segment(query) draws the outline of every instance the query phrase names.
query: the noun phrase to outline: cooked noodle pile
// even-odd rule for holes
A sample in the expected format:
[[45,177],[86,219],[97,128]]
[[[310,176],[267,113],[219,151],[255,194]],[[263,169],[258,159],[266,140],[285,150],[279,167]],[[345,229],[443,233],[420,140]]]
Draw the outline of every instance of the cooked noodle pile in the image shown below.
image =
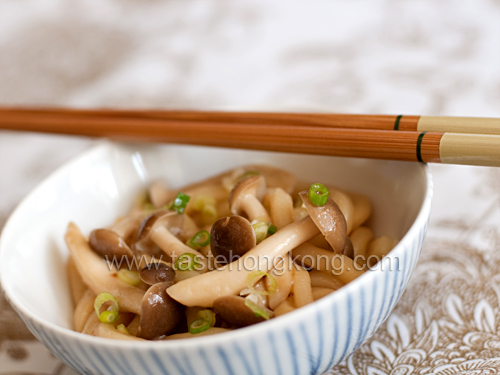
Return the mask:
[[396,241],[386,236],[374,239],[373,231],[365,225],[372,212],[370,201],[363,195],[345,192],[331,186],[297,183],[294,175],[283,170],[263,165],[248,165],[179,189],[171,189],[162,182],[155,182],[138,198],[130,212],[109,227],[96,229],[86,238],[73,222],[68,225],[66,240],[70,253],[67,268],[74,304],[74,330],[91,335],[124,340],[167,340],[211,335],[275,318],[327,296],[356,278],[376,263],[394,247]]

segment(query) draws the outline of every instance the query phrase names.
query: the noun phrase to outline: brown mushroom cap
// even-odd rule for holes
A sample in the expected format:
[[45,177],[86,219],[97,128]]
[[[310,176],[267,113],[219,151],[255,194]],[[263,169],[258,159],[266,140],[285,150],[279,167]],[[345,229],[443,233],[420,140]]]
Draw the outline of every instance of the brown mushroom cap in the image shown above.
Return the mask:
[[140,279],[145,283],[149,285],[153,285],[162,282],[173,282],[175,275],[175,271],[170,267],[166,264],[162,262],[153,262],[155,263],[150,263],[142,268],[139,274]]
[[173,299],[167,294],[166,289],[172,285],[174,281],[166,281],[151,286],[146,292],[142,301],[140,321],[139,337],[150,340],[173,333],[184,318],[184,313],[185,307]]
[[265,319],[254,314],[252,310],[245,305],[245,298],[238,296],[226,296],[218,298],[214,301],[213,308],[216,313],[220,315],[223,320],[230,326],[235,327],[244,327],[264,321]]
[[343,253],[347,239],[347,226],[345,218],[337,204],[330,198],[328,198],[326,204],[322,206],[317,206],[313,204],[308,197],[308,191],[302,191],[299,194],[309,215],[324,236],[335,252],[339,254]]
[[252,195],[260,201],[262,201],[266,191],[266,182],[265,178],[261,175],[254,175],[249,177],[241,179],[233,188],[230,193],[229,198],[229,204],[231,208],[231,212],[235,215],[239,215],[243,213],[242,208],[242,203],[244,198],[248,195]]
[[256,237],[252,226],[248,220],[240,216],[234,215],[233,216],[220,218],[212,225],[210,236],[210,245],[212,253],[218,262],[222,264],[228,263],[241,257],[256,245]]
[[124,239],[115,232],[107,229],[96,229],[91,232],[89,238],[89,244],[92,249],[102,257],[108,257],[109,260],[112,260],[115,255],[118,259],[123,256],[129,257],[133,257],[133,253],[129,247],[126,243]]
[[162,251],[158,252],[158,247],[151,241],[149,237],[152,231],[161,225],[168,227],[169,230],[175,234],[179,233],[182,225],[183,216],[174,211],[164,210],[152,214],[145,218],[141,224],[138,231],[136,240],[133,247],[136,252],[145,253],[152,255],[162,254]]

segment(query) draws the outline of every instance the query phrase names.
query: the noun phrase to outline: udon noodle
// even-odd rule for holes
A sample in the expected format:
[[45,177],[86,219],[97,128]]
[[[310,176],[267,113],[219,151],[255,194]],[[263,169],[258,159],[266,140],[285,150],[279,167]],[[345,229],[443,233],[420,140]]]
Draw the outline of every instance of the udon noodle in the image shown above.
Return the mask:
[[125,340],[164,340],[188,338],[216,334],[262,322],[294,311],[334,292],[361,275],[391,250],[396,241],[386,236],[375,238],[371,229],[365,224],[371,215],[372,207],[367,197],[320,184],[298,183],[293,175],[284,170],[262,165],[250,165],[232,170],[198,183],[174,190],[160,180],[150,185],[149,189],[138,197],[129,213],[108,227],[95,229],[86,238],[73,222],[68,225],[66,240],[70,253],[67,269],[74,305],[74,330],[90,335]]

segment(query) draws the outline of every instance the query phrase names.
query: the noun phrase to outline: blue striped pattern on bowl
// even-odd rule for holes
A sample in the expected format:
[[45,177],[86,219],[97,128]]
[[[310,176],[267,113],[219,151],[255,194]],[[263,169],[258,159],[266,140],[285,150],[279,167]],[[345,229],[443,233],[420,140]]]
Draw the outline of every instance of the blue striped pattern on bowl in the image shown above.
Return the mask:
[[[184,346],[171,342],[159,342],[142,345],[125,343],[118,351],[114,345],[107,345],[109,340],[88,337],[84,340],[74,339],[81,334],[70,332],[63,334],[52,327],[30,318],[16,309],[30,330],[51,352],[80,374],[109,374],[124,375],[145,374],[190,375],[194,374],[213,375],[252,375],[273,374],[280,375],[321,374],[345,358],[369,338],[387,317],[401,296],[415,266],[426,231],[426,223],[415,232],[418,242],[409,241],[411,233],[375,269],[363,275],[363,283],[354,283],[314,304],[295,313],[307,314],[307,319],[296,326],[289,324],[280,324],[281,328],[272,326],[280,320],[292,320],[290,316],[245,329],[246,338],[243,342],[233,337],[226,340],[212,340],[207,336],[207,345],[193,350],[190,345]],[[393,271],[380,270],[392,263]],[[409,255],[400,258],[400,252]]]

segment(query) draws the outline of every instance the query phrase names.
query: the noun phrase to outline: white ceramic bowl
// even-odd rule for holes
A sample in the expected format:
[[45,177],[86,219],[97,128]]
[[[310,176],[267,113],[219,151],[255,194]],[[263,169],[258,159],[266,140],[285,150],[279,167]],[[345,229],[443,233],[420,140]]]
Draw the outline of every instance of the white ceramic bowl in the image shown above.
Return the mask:
[[[6,297],[32,332],[50,351],[75,370],[83,374],[140,374],[205,375],[319,374],[345,358],[371,336],[388,315],[400,297],[416,264],[425,234],[432,199],[432,183],[429,170],[424,164],[247,151],[185,146],[123,145],[105,143],[92,149],[60,168],[35,189],[18,207],[4,228],[0,244],[0,281]],[[377,235],[387,234],[401,240],[394,250],[373,269],[338,291],[312,304],[279,318],[225,334],[186,340],[142,343],[95,338],[72,331],[72,307],[64,267],[68,252],[62,239],[68,222],[73,220],[87,234],[94,228],[110,224],[117,216],[126,212],[139,189],[157,177],[164,177],[176,187],[239,165],[257,162],[280,166],[305,179],[335,184],[345,189],[366,194],[374,203],[373,227]]]

